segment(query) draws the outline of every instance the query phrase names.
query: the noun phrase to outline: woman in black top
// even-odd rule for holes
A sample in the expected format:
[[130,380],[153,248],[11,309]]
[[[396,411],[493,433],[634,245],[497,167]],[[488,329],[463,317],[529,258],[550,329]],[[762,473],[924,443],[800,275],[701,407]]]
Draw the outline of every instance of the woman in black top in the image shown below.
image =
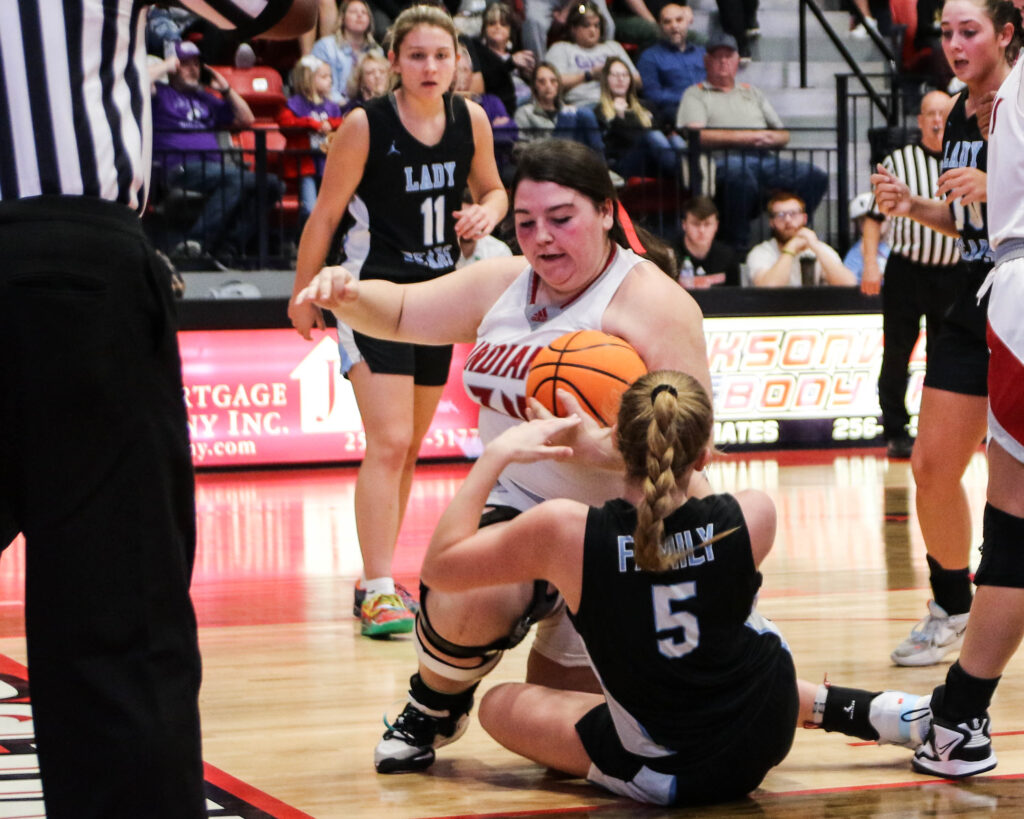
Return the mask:
[[[997,90],[1010,71],[1015,23],[1006,18],[1018,16],[1011,4],[986,0],[946,0],[942,13],[943,48],[952,68],[967,87],[956,96],[945,126],[941,167],[935,199],[912,195],[907,185],[880,165],[871,178],[880,212],[886,215],[906,216],[956,239],[965,272],[952,305],[945,315],[934,345],[928,344],[928,361],[912,458],[918,518],[928,554],[932,588],[944,599],[943,607],[931,602],[927,615],[890,656],[898,665],[915,666],[934,664],[961,645],[972,600],[969,560],[971,548],[971,515],[962,477],[987,432],[987,391],[988,347],[985,333],[988,296],[978,300],[977,293],[993,264],[988,238],[986,191],[987,146],[977,120],[983,98]],[[996,22],[991,9],[1001,10],[1005,21]]]
[[[450,93],[459,48],[454,24],[446,12],[433,6],[413,5],[394,22],[389,60],[401,83],[391,95],[373,98],[347,116],[331,144],[321,190],[301,237],[294,290],[298,294],[324,265],[330,244],[346,210],[355,223],[344,232],[345,269],[358,278],[406,282],[428,281],[451,271],[459,257],[458,238],[479,238],[490,233],[507,210],[507,199],[496,168],[491,130],[485,113],[477,104]],[[351,381],[366,434],[366,451],[356,484],[355,516],[365,574],[355,589],[363,634],[374,638],[413,630],[414,612],[410,600],[397,589],[391,576],[391,562],[420,445],[438,405],[449,370],[451,348],[378,341],[339,325],[343,369]],[[323,328],[323,318],[317,307],[291,302],[288,313],[297,331],[309,340],[313,326]],[[467,182],[476,204],[462,205],[462,196]]]
[[635,176],[659,176],[671,179],[680,177],[681,155],[686,143],[676,134],[667,135],[655,126],[654,115],[639,101],[634,77],[625,62],[612,56],[605,63],[600,72],[601,95],[595,113],[604,143],[604,151],[610,168],[624,178]]
[[481,704],[480,723],[499,743],[541,764],[582,777],[633,799],[665,805],[728,801],[748,794],[789,751],[798,721],[881,742],[917,745],[927,727],[928,708],[920,697],[814,685],[797,679],[790,651],[773,624],[753,610],[762,579],[758,566],[771,549],[776,523],[774,504],[756,489],[694,498],[686,492],[692,473],[703,468],[711,455],[712,407],[706,392],[692,376],[664,369],[643,375],[623,394],[614,435],[627,472],[625,496],[598,508],[568,499],[546,501],[505,523],[476,528],[492,484],[508,463],[570,457],[572,449],[561,445],[580,417],[554,418],[531,399],[534,420],[506,430],[489,444],[439,522],[422,567],[422,581],[433,589],[459,590],[544,577],[557,586],[601,684],[603,694],[558,690],[525,683],[505,683],[486,693]]
[[535,55],[529,49],[517,49],[515,45],[518,41],[518,27],[510,7],[502,2],[494,2],[487,6],[483,14],[481,40],[476,49],[478,65],[483,78],[485,91],[495,95],[501,100],[510,116],[514,114],[520,93],[524,95],[529,91],[528,81],[532,76],[536,61]]

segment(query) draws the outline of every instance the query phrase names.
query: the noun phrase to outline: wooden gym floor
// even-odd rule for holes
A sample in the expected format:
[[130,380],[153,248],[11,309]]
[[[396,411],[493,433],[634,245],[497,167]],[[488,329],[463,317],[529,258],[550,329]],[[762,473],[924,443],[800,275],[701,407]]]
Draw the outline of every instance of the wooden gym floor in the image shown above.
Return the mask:
[[[790,756],[749,800],[712,809],[664,811],[617,799],[583,782],[552,774],[501,749],[474,723],[464,738],[439,752],[438,761],[427,774],[380,776],[373,772],[372,751],[383,729],[381,715],[398,713],[416,660],[408,637],[376,642],[361,637],[351,610],[353,580],[360,568],[352,510],[355,467],[285,471],[202,473],[198,476],[199,547],[194,585],[205,671],[203,691],[204,757],[208,763],[267,795],[280,809],[263,815],[344,819],[564,813],[602,816],[812,816],[1024,816],[1024,655],[1011,662],[991,711],[999,764],[992,775],[957,785],[912,773],[907,749],[860,743],[820,731],[799,731]],[[766,562],[760,611],[777,622],[792,647],[800,676],[817,682],[826,674],[838,684],[924,693],[942,681],[947,665],[915,669],[893,667],[888,654],[923,614],[929,596],[923,543],[917,526],[909,462],[888,462],[880,449],[724,457],[709,469],[714,486],[724,491],[754,486],[770,493],[779,508],[779,536]],[[432,525],[468,468],[464,463],[420,466],[395,562],[396,576],[413,588]],[[0,654],[24,663],[21,610],[24,557],[20,542],[0,562]],[[978,544],[987,468],[979,453],[966,474]],[[524,677],[526,645],[511,652],[481,687]],[[0,795],[0,816],[28,815],[5,811]]]

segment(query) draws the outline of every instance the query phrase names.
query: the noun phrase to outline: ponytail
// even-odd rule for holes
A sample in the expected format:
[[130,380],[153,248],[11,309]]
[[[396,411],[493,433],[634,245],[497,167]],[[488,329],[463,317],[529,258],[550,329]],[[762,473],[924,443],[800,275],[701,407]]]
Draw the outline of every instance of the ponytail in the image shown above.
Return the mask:
[[634,536],[634,555],[637,567],[645,571],[659,572],[671,568],[677,556],[663,550],[664,520],[677,507],[672,492],[708,446],[711,436],[713,417],[710,399],[700,383],[687,374],[671,371],[655,371],[640,377],[623,395],[618,416],[617,444],[626,464],[627,475],[641,485],[642,497],[637,507],[637,526]]

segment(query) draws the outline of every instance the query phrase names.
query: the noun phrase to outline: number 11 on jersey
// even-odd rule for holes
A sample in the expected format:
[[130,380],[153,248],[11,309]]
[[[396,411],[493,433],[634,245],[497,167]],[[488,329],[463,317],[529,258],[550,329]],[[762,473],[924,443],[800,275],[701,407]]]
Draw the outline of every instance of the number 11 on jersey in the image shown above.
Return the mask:
[[420,209],[423,216],[423,245],[427,247],[442,243],[445,239],[444,232],[445,196],[440,195],[435,197],[429,197],[424,200]]

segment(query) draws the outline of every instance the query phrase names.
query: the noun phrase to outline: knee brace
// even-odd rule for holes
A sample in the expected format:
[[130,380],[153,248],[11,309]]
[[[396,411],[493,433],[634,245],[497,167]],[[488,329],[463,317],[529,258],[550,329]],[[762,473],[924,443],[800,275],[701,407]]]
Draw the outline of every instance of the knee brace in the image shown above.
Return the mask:
[[1024,588],[1024,519],[1009,514],[987,503],[985,507],[983,521],[983,542],[981,548],[982,557],[975,578],[975,584],[1016,588]]
[[[548,594],[546,581],[539,580],[534,582],[534,592],[527,610],[513,625],[509,634],[485,645],[475,646],[458,645],[446,639],[435,630],[430,622],[428,611],[429,588],[420,583],[420,611],[417,617],[415,636],[415,646],[420,663],[432,671],[451,680],[473,682],[483,678],[498,664],[504,651],[516,646],[525,638],[533,624],[552,613],[557,607],[561,599],[557,592]],[[437,652],[462,660],[477,660],[475,664],[469,667],[455,665]]]

